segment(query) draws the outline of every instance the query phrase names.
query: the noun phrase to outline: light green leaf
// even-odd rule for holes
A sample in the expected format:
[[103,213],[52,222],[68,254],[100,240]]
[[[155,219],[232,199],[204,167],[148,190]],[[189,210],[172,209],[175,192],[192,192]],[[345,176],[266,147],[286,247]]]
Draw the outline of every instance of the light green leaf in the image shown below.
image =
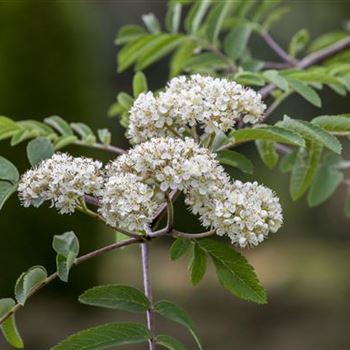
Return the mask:
[[292,88],[294,90],[309,102],[317,107],[321,107],[322,103],[322,102],[319,96],[315,91],[315,90],[304,83],[300,81],[293,79],[287,78],[287,80],[289,84]]
[[143,312],[150,308],[150,302],[142,292],[137,289],[133,287],[122,285],[114,285],[110,285],[98,286],[93,288],[86,291],[79,297],[79,301],[84,304],[96,306],[106,308],[123,310],[133,312]]
[[17,279],[15,287],[15,294],[18,304],[24,305],[26,300],[31,293],[32,292],[45,281],[47,277],[47,273],[45,268],[41,266],[34,266],[25,272],[21,274],[21,276]]
[[144,50],[142,54],[140,54],[137,60],[135,67],[136,70],[142,70],[171,52],[183,42],[184,38],[182,35],[176,34],[163,34],[158,36],[151,41],[148,45],[147,50]]
[[19,179],[19,173],[17,169],[10,161],[5,158],[0,156],[0,180],[5,180],[10,182],[13,184],[17,183]]
[[28,130],[24,129],[22,129],[13,134],[10,144],[12,146],[14,146],[34,136],[32,132]]
[[229,150],[224,150],[217,153],[217,157],[221,165],[222,164],[228,165],[230,166],[239,168],[242,172],[246,173],[251,174],[253,173],[254,169],[253,163],[246,157],[242,154],[235,151]]
[[155,340],[156,342],[156,344],[160,345],[170,350],[187,350],[187,348],[180,342],[172,337],[165,335],[158,335]]
[[198,244],[195,244],[193,250],[193,257],[191,261],[190,267],[191,275],[191,280],[193,285],[197,285],[202,279],[206,271],[207,265],[207,258],[206,254],[201,248]]
[[191,240],[179,237],[174,241],[170,249],[170,256],[173,261],[178,259],[184,255],[188,251],[192,244],[192,242]]
[[112,138],[111,132],[107,129],[98,129],[97,132],[98,137],[100,142],[105,145],[110,145],[111,141],[111,136]]
[[17,132],[21,130],[23,128],[11,119],[3,116],[0,116],[0,140],[3,140],[7,138],[11,137]]
[[267,302],[266,292],[258,280],[253,268],[241,254],[231,248],[226,244],[209,239],[204,239],[197,242],[206,253],[212,257],[216,270],[217,275],[220,282],[223,287],[235,295],[242,299],[255,302],[261,304],[263,304]]
[[275,85],[282,90],[287,91],[288,91],[288,83],[286,79],[281,75],[280,75],[278,71],[274,70],[268,70],[263,72],[263,76],[269,81]]
[[305,144],[303,138],[296,133],[277,126],[265,126],[261,127],[253,128],[239,129],[234,131],[229,134],[237,143],[246,141],[257,140],[261,140],[274,141],[282,143],[294,145],[303,147]]
[[[9,344],[15,348],[22,349],[24,346],[23,341],[20,335],[16,325],[15,316],[11,315],[8,319],[3,322],[0,327],[2,333]],[[9,312],[15,305],[15,301],[11,298],[0,299],[0,318]]]
[[74,232],[70,231],[65,233],[61,235],[55,235],[53,239],[53,249],[57,252],[56,262],[58,275],[61,280],[68,283],[69,272],[74,263],[75,260],[79,253],[79,243],[78,239],[74,233]]
[[191,8],[185,20],[185,21],[184,25],[187,32],[193,34],[197,32],[209,7],[211,2],[211,0],[203,0],[201,1],[196,1],[192,7]]
[[172,33],[177,33],[179,30],[181,21],[182,5],[181,3],[177,2],[169,2],[168,5],[168,10],[166,16],[166,22],[165,20],[167,30]]
[[90,127],[84,123],[71,123],[70,125],[73,130],[80,136],[83,141],[89,144],[92,144],[96,142],[96,137]]
[[279,156],[276,150],[276,143],[272,141],[262,140],[256,140],[255,143],[259,154],[261,158],[265,165],[271,169],[276,165],[279,159]]
[[151,335],[144,325],[133,323],[111,323],[84,330],[69,337],[68,338],[52,348],[50,350],[75,350],[79,349],[90,350],[99,350],[112,348],[116,346],[131,344],[135,344],[147,342]]
[[262,25],[263,30],[268,32],[273,25],[281,20],[283,16],[285,16],[290,10],[290,8],[286,7],[279,7],[269,12],[268,16],[267,16]]
[[170,62],[170,77],[173,77],[179,74],[185,64],[194,53],[195,49],[197,46],[196,42],[185,40],[183,42],[175,52]]
[[0,210],[1,210],[3,206],[10,196],[15,192],[17,188],[17,184],[13,184],[7,181],[0,181]]
[[227,35],[224,40],[224,51],[232,60],[236,60],[241,57],[245,50],[247,46],[250,37],[251,31],[251,26],[246,22],[242,21],[235,26],[231,30]]
[[62,136],[55,140],[54,147],[55,151],[56,150],[63,148],[67,146],[75,143],[78,139],[76,136],[72,135],[70,136]]
[[149,13],[149,14],[142,15],[142,19],[145,25],[149,32],[153,34],[160,33],[161,30],[160,25],[160,24],[157,18],[153,13]]
[[140,26],[136,25],[126,25],[121,28],[118,33],[115,43],[119,45],[124,44],[137,39],[146,34],[145,29]]
[[288,50],[289,54],[293,57],[296,57],[300,51],[302,51],[310,40],[310,36],[308,31],[306,29],[302,29],[300,30],[294,34],[290,42]]
[[44,160],[50,158],[54,153],[54,148],[51,142],[48,138],[44,137],[39,137],[29,142],[26,149],[27,155],[27,157],[31,165],[33,166],[37,165]]
[[293,119],[285,115],[283,121],[278,122],[276,125],[287,129],[295,132],[299,134],[305,138],[319,143],[323,145],[334,152],[340,154],[342,149],[341,145],[337,138],[323,130],[319,126],[315,125],[303,120]]
[[52,116],[47,118],[46,119],[45,117],[44,122],[49,125],[56,130],[63,136],[71,136],[73,135],[73,131],[67,122],[62,118],[58,116]]
[[343,114],[341,115],[332,115],[334,116],[326,115],[317,117],[312,120],[311,123],[320,127],[325,130],[334,134],[337,134],[350,133],[350,114]]
[[262,78],[261,74],[257,73],[249,72],[243,72],[239,73],[234,76],[234,80],[238,83],[245,85],[249,85],[262,86],[265,84],[265,80]]
[[349,35],[345,32],[343,31],[337,31],[333,32],[330,32],[322,35],[314,40],[311,44],[308,50],[310,52],[314,52],[324,48],[331,45],[340,40],[345,38],[345,37]]
[[133,93],[135,99],[139,94],[140,94],[147,91],[148,90],[148,86],[146,77],[143,73],[139,71],[140,72],[136,72],[133,78]]
[[291,171],[294,165],[297,155],[297,150],[294,150],[290,152],[283,156],[279,165],[279,168],[282,173],[287,173]]
[[320,159],[322,150],[322,146],[314,141],[307,150],[307,148],[300,148],[297,154],[293,167],[291,175],[290,186],[290,193],[293,200],[299,199],[305,192],[309,187],[313,179],[317,169]]
[[124,108],[124,110],[128,111],[132,106],[134,102],[134,101],[133,97],[128,94],[124,92],[122,92],[117,95],[117,100],[120,105]]
[[198,334],[194,324],[187,312],[177,305],[169,301],[163,300],[155,303],[154,307],[154,311],[162,316],[175,322],[180,324],[189,330],[194,338],[200,350],[203,350],[202,346],[200,342]]
[[204,53],[198,54],[190,58],[185,62],[184,62],[182,67],[185,71],[197,73],[209,73],[216,70],[222,70],[226,69],[228,65],[227,61],[222,58],[219,54],[215,53],[209,53],[208,52]]

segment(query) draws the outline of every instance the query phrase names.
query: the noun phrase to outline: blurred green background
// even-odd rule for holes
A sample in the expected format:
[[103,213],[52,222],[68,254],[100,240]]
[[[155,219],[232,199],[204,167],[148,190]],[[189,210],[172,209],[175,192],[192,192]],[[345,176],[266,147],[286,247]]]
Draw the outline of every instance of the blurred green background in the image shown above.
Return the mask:
[[[190,286],[186,258],[176,263],[170,262],[168,251],[170,241],[152,244],[152,274],[155,298],[173,299],[189,311],[197,324],[207,349],[282,350],[335,350],[350,349],[350,273],[350,222],[343,214],[344,188],[339,189],[335,196],[320,208],[308,209],[303,200],[293,203],[288,194],[288,178],[277,171],[267,171],[261,164],[253,147],[248,146],[243,150],[256,160],[256,173],[252,176],[243,178],[239,172],[232,175],[249,180],[255,179],[273,188],[281,198],[285,216],[285,226],[257,249],[244,251],[268,290],[270,302],[262,307],[238,300],[219,287],[211,266],[204,280],[195,288]],[[141,14],[153,12],[163,19],[167,1],[38,1],[0,1],[0,114],[17,120],[31,118],[40,120],[52,114],[59,115],[70,121],[83,121],[96,128],[108,126],[113,132],[113,142],[119,146],[127,146],[122,130],[116,119],[106,119],[107,110],[118,91],[131,91],[131,71],[117,76],[115,60],[117,49],[113,44],[115,33],[123,24],[140,23]],[[69,334],[86,327],[113,320],[144,320],[144,315],[131,316],[120,312],[106,311],[79,305],[76,298],[87,288],[99,283],[130,283],[138,287],[142,287],[139,248],[131,247],[89,262],[73,270],[69,286],[57,281],[35,297],[16,315],[28,350],[45,350]],[[15,281],[21,272],[33,265],[44,265],[52,272],[55,267],[55,255],[51,247],[52,236],[73,229],[80,238],[83,253],[114,240],[112,234],[79,213],[73,216],[59,216],[52,208],[26,209],[19,207],[18,200],[14,195],[0,213],[0,297],[11,296]],[[313,37],[325,31],[338,29],[350,14],[350,1],[288,1],[292,11],[273,31],[274,37],[285,45],[297,29],[307,28]],[[298,98],[291,98],[274,114],[275,119],[286,113],[293,116],[308,119],[320,114],[349,112],[349,98],[340,98],[328,89],[322,92],[324,108],[320,111]],[[6,141],[0,144],[0,154],[13,160],[22,172],[28,167],[23,144],[11,149]],[[165,60],[146,71],[152,89],[161,87],[167,79],[167,62]],[[189,349],[195,349],[193,341],[182,328],[159,320],[156,327],[188,343]],[[195,220],[188,214],[182,213],[177,216],[179,227],[196,229]],[[253,40],[255,56],[274,58],[261,42]],[[70,147],[70,153],[95,156],[107,161],[109,155]],[[8,350],[8,346],[0,338],[0,350]],[[349,158],[350,152],[345,147],[345,158]]]

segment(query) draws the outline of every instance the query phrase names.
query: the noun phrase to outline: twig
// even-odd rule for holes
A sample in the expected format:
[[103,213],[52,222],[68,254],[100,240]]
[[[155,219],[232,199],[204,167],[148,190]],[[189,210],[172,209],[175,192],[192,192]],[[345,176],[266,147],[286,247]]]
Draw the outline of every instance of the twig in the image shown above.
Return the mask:
[[150,271],[150,266],[149,247],[148,243],[145,242],[140,244],[141,248],[143,278],[145,295],[148,299],[150,303],[150,308],[146,311],[147,321],[147,326],[152,336],[149,340],[149,350],[156,350],[154,339],[155,332],[154,327],[153,299],[151,282]]
[[74,142],[75,145],[83,146],[102,150],[111,152],[115,154],[120,155],[127,153],[127,151],[121,148],[115,146],[98,143],[89,144],[79,140]]
[[173,227],[174,221],[174,211],[172,199],[169,194],[170,193],[166,193],[167,207],[167,223],[166,228],[167,226],[168,231],[171,231]]
[[171,235],[175,237],[181,237],[189,239],[203,238],[214,235],[216,231],[216,229],[212,229],[212,230],[200,233],[190,233],[182,232],[174,229],[171,231]]

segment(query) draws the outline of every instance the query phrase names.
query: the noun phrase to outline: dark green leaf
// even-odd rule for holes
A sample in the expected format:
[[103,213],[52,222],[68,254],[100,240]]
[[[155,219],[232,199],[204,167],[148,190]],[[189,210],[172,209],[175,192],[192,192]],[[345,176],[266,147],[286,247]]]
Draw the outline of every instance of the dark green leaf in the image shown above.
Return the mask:
[[[16,324],[14,314],[6,320],[1,324],[0,328],[5,338],[10,345],[21,350],[24,346],[22,339],[18,331]],[[6,298],[4,299],[0,299],[0,318],[9,312],[15,305],[15,301],[11,298]]]
[[110,323],[85,330],[84,330],[69,337],[57,345],[50,349],[53,350],[79,350],[100,350],[122,345],[143,343],[147,341],[151,336],[150,332],[142,324],[130,323]]
[[251,174],[253,173],[254,169],[253,163],[246,157],[240,153],[230,150],[222,150],[224,151],[219,151],[217,154],[218,159],[221,164],[229,165],[230,166],[239,168],[241,171],[246,173]]
[[228,65],[227,61],[222,58],[219,54],[215,53],[210,53],[206,52],[206,53],[197,54],[189,59],[183,63],[183,69],[189,72],[204,73],[208,73],[217,70],[221,70],[226,69]]
[[191,276],[191,280],[193,285],[197,285],[202,279],[206,271],[207,265],[207,258],[206,254],[201,248],[198,244],[195,244],[193,250],[193,257],[190,266]]
[[17,184],[13,184],[7,181],[0,181],[0,210],[1,210],[4,204],[11,195],[15,192],[17,188]]
[[279,168],[282,173],[287,173],[291,171],[294,165],[297,155],[297,150],[293,150],[295,151],[292,151],[283,156],[280,163]]
[[245,50],[249,40],[251,32],[251,26],[246,22],[242,22],[236,25],[227,35],[224,40],[224,51],[232,60],[236,60],[241,57]]
[[265,80],[262,78],[261,74],[257,73],[249,72],[243,72],[239,73],[234,76],[234,80],[239,83],[245,85],[249,85],[262,86],[265,84]]
[[17,183],[19,179],[19,174],[17,169],[10,161],[5,158],[0,156],[0,180],[5,180],[12,183],[13,184]]
[[194,338],[200,350],[202,350],[202,348],[197,331],[194,324],[192,320],[185,310],[170,301],[162,300],[163,301],[156,302],[154,306],[154,311],[158,313],[164,317],[180,324],[185,327],[190,331]]
[[86,291],[79,297],[79,301],[84,304],[86,304],[106,308],[123,310],[133,312],[143,312],[150,308],[150,302],[142,292],[135,288],[129,286],[121,285],[105,285],[95,287]]
[[188,251],[192,244],[191,240],[179,237],[180,238],[176,238],[170,249],[170,256],[173,261],[178,259],[184,255]]
[[44,160],[50,158],[54,153],[54,148],[51,142],[48,138],[44,137],[39,137],[29,142],[26,149],[28,159],[31,165],[33,166],[37,165]]
[[139,71],[140,72],[136,72],[133,78],[133,93],[135,99],[139,94],[140,94],[147,91],[148,90],[148,86],[146,77],[143,73]]
[[262,140],[256,140],[255,143],[257,147],[258,152],[261,158],[265,165],[269,167],[271,169],[276,165],[279,159],[279,156],[276,150],[276,143],[272,141]]
[[170,350],[186,350],[187,348],[180,342],[172,337],[165,335],[158,335],[155,340],[156,340],[156,344],[160,345]]
[[287,78],[287,80],[289,84],[295,91],[312,104],[316,106],[317,107],[321,107],[322,103],[320,98],[318,94],[315,91],[315,90],[304,83],[300,81],[293,79]]
[[52,116],[47,118],[46,119],[45,117],[44,122],[49,125],[56,130],[63,136],[71,136],[73,135],[73,131],[67,122],[62,118],[58,116]]
[[18,304],[24,305],[27,298],[35,288],[39,286],[45,281],[47,277],[47,273],[45,268],[41,266],[34,266],[25,272],[21,274],[21,276],[17,279],[15,287],[15,294]]

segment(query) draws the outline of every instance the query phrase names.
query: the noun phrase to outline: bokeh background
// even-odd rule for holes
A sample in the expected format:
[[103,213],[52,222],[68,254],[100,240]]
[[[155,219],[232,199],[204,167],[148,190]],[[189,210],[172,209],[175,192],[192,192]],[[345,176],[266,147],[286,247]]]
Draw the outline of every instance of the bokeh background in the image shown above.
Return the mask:
[[[219,287],[211,265],[204,280],[195,289],[190,285],[186,258],[174,263],[170,261],[168,250],[171,240],[152,245],[152,275],[155,297],[175,300],[190,312],[197,324],[207,349],[229,350],[233,349],[256,350],[341,350],[350,349],[350,231],[350,221],[343,215],[343,205],[346,189],[341,187],[333,198],[319,208],[308,209],[304,199],[293,203],[288,194],[288,176],[281,175],[278,170],[268,171],[262,166],[253,147],[248,146],[243,150],[255,160],[256,170],[254,176],[244,177],[237,172],[233,176],[251,180],[255,179],[273,188],[281,198],[285,214],[285,226],[257,249],[244,251],[268,290],[269,304],[260,306],[241,301]],[[107,111],[119,91],[130,91],[132,72],[117,75],[115,59],[118,50],[113,43],[117,31],[123,24],[140,23],[141,14],[153,12],[163,19],[166,8],[166,0],[84,1],[14,1],[0,1],[0,114],[18,120],[29,118],[40,120],[50,115],[59,115],[70,121],[83,121],[96,128],[109,127],[113,132],[113,142],[120,147],[127,144],[117,120],[107,118]],[[45,350],[68,335],[86,327],[113,320],[144,320],[144,315],[131,315],[121,312],[106,311],[77,304],[77,297],[87,288],[100,283],[127,283],[142,288],[139,247],[131,247],[88,262],[72,270],[70,284],[55,282],[33,298],[16,316],[28,350]],[[0,297],[12,296],[14,282],[21,272],[33,265],[44,265],[52,272],[55,268],[55,254],[51,248],[52,236],[73,229],[81,240],[81,252],[86,252],[114,240],[113,234],[79,213],[73,216],[59,216],[52,208],[26,209],[19,207],[18,200],[14,195],[0,213]],[[292,11],[273,31],[275,38],[285,45],[297,29],[307,28],[314,37],[325,31],[338,29],[350,14],[350,1],[288,1]],[[321,93],[325,104],[321,111],[312,107],[297,97],[288,99],[274,115],[277,120],[284,112],[297,117],[308,119],[320,114],[349,112],[349,98],[341,98],[327,89]],[[0,154],[13,160],[22,172],[28,167],[23,144],[11,149],[7,142],[1,142]],[[161,87],[167,79],[167,61],[165,60],[146,71],[152,89]],[[184,329],[159,319],[156,326],[163,331],[176,336],[194,349],[195,345]],[[184,212],[177,216],[180,227],[195,229],[195,219]],[[107,161],[109,155],[71,147],[68,152],[95,156]],[[267,57],[271,55],[261,42],[253,41],[256,56]],[[8,346],[0,338],[0,349],[9,350]],[[130,349],[144,349],[133,345]]]

